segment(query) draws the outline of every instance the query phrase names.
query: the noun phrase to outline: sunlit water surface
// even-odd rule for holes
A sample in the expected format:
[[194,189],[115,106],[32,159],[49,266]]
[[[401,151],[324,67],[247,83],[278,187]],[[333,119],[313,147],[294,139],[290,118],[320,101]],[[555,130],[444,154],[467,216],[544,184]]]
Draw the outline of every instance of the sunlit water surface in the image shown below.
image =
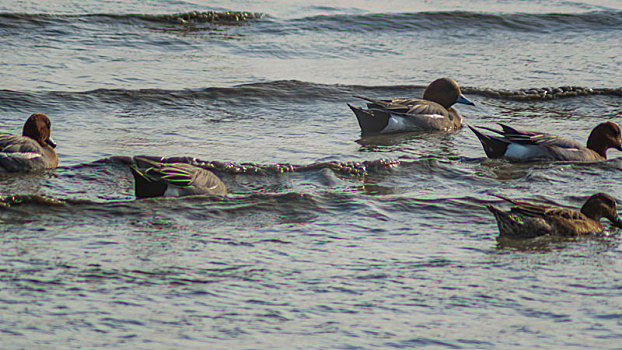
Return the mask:
[[[435,3],[424,1],[150,1],[0,1],[0,131],[18,133],[30,112],[44,112],[51,117],[61,167],[43,174],[0,174],[0,338],[3,348],[296,348],[303,349],[426,348],[619,348],[622,340],[622,251],[619,231],[608,227],[605,235],[566,240],[547,238],[525,241],[497,241],[497,226],[484,204],[504,205],[493,193],[579,208],[589,195],[603,190],[622,200],[620,152],[610,149],[610,160],[596,164],[548,163],[516,164],[486,159],[478,140],[467,128],[453,134],[417,133],[361,138],[356,120],[345,103],[362,104],[354,95],[376,97],[421,96],[427,83],[442,76],[454,77],[476,106],[458,106],[468,124],[494,127],[499,123],[559,134],[584,142],[594,125],[607,120],[621,122],[622,6],[619,1],[488,1]],[[209,163],[230,189],[227,198],[194,197],[135,200],[131,172],[112,155],[190,156]],[[587,93],[556,99],[521,99],[519,89],[577,86]],[[248,11],[245,18],[194,16],[193,11]]]

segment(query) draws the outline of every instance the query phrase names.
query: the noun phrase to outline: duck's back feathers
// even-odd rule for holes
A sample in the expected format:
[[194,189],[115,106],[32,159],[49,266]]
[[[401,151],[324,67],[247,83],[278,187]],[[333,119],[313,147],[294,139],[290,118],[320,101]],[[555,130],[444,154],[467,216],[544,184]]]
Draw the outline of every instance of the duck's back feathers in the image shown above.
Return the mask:
[[33,139],[29,137],[0,133],[0,172],[17,172],[38,171],[51,168],[55,168],[58,164],[58,156],[52,147],[48,145],[43,146]]
[[462,95],[456,82],[452,79],[442,78],[431,83],[424,92],[424,98],[373,99],[368,97],[354,96],[368,102],[366,110],[348,104],[356,116],[363,134],[371,134],[419,131],[443,131],[448,132],[456,130],[462,127],[462,117],[459,112],[451,107],[454,103],[474,104]]
[[130,167],[135,180],[135,193],[138,198],[161,196],[178,196],[207,194],[214,195],[227,195],[226,186],[215,174],[208,170],[186,163],[166,163],[154,161],[143,157],[134,157],[135,164]]
[[601,232],[605,229],[599,220],[606,218],[617,227],[622,227],[622,223],[618,216],[616,202],[611,196],[603,193],[597,193],[588,199],[580,211],[562,207],[514,200],[500,196],[496,196],[513,204],[511,211],[504,211],[492,205],[486,205],[487,209],[493,214],[497,222],[499,230],[501,236],[520,238],[530,238],[549,234],[561,236],[577,236]]
[[[521,131],[500,123],[502,130],[497,130],[485,127],[468,127],[473,131],[480,141],[488,158],[504,158],[514,161],[549,160],[570,161],[595,161],[604,159],[598,153],[591,149],[574,140],[559,136],[546,133],[527,131]],[[477,128],[484,129],[495,133],[501,136],[483,134]]]
[[[580,149],[585,148],[585,146],[574,140],[556,135],[545,133],[529,131],[520,131],[504,124],[498,123],[502,128],[502,132],[495,131],[503,135],[503,137],[511,142],[527,145],[531,145],[552,146],[569,149]],[[485,128],[489,131],[494,129]]]
[[501,236],[528,238],[536,237],[548,234],[552,231],[552,227],[542,218],[535,217],[528,220],[521,219],[520,215],[512,212],[506,212],[492,205],[487,205],[486,207],[495,217],[498,227]]
[[358,97],[367,101],[368,109],[364,109],[348,104],[356,116],[363,134],[391,133],[409,131],[452,131],[462,126],[462,117],[457,111],[451,108],[448,110],[437,103],[421,99],[407,99],[403,98],[390,100],[379,100],[363,97]]
[[397,98],[389,100],[378,100],[360,96],[353,96],[368,101],[367,105],[370,110],[377,109],[383,110],[394,114],[403,115],[437,115],[452,119],[452,117],[446,108],[435,102],[422,99],[412,98]]
[[599,221],[592,220],[581,213],[577,211],[565,208],[555,207],[549,207],[541,205],[526,205],[529,203],[522,203],[514,207],[508,212],[497,208],[491,205],[486,206],[489,211],[494,215],[498,225],[500,236],[520,238],[531,238],[546,235],[571,236],[577,236],[601,232],[603,231],[603,226]]

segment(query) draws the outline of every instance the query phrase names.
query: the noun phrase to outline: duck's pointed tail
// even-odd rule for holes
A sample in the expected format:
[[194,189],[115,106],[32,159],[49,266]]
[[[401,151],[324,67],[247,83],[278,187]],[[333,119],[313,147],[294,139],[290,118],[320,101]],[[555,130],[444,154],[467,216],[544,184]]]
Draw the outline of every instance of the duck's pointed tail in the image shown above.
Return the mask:
[[485,135],[473,127],[469,125],[469,127],[478,138],[483,147],[487,157],[492,158],[498,158],[503,157],[507,150],[509,143],[501,138],[492,136]]
[[350,104],[347,104],[354,113],[357,118],[362,134],[375,134],[379,133],[389,124],[390,113],[379,110],[367,110],[354,106]]
[[135,165],[131,165],[130,170],[134,178],[135,182],[135,194],[137,198],[154,197],[158,196],[162,196],[166,191],[168,185],[165,183],[150,180],[139,167]]
[[490,204],[486,205],[486,207],[494,216],[497,224],[500,236],[512,237],[517,235],[518,232],[521,232],[522,226],[520,222],[515,220],[510,214],[510,213],[502,210]]

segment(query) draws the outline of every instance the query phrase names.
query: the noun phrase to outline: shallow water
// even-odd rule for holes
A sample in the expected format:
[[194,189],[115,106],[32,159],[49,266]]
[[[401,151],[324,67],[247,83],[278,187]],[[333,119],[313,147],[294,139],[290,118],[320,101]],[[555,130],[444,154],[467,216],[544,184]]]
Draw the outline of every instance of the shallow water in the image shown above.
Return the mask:
[[[476,106],[458,106],[468,124],[494,127],[494,122],[564,135],[583,142],[596,124],[622,115],[620,84],[622,7],[618,1],[510,2],[445,2],[441,5],[416,1],[210,2],[0,1],[0,131],[18,133],[27,115],[39,111],[51,116],[61,167],[43,174],[0,174],[0,310],[0,338],[4,348],[346,348],[619,348],[622,259],[619,230],[607,228],[607,235],[568,240],[498,241],[495,221],[483,206],[488,203],[504,204],[493,193],[579,208],[590,194],[603,190],[622,200],[620,153],[610,149],[610,160],[594,164],[558,163],[513,164],[485,158],[478,140],[467,128],[454,134],[416,133],[361,138],[356,120],[345,103],[363,105],[354,95],[374,97],[421,96],[427,83],[441,76],[453,76]],[[194,157],[212,168],[230,188],[228,198],[193,197],[135,200],[131,172],[111,156],[141,154]],[[535,98],[532,89],[580,86],[565,96]],[[222,15],[222,11],[248,11],[244,16]],[[218,14],[197,16],[193,13],[213,10]]]

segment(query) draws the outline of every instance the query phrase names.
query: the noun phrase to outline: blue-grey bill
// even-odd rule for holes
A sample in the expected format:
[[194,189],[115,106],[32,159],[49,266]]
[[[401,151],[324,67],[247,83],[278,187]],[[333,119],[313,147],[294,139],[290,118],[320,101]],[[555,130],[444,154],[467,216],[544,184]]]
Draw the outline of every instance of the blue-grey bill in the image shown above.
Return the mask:
[[460,93],[456,102],[456,103],[460,103],[470,105],[474,105],[474,103],[469,100],[461,94]]
[[56,146],[56,144],[52,138],[51,137],[45,140],[45,142],[51,146],[53,148],[57,147]]

